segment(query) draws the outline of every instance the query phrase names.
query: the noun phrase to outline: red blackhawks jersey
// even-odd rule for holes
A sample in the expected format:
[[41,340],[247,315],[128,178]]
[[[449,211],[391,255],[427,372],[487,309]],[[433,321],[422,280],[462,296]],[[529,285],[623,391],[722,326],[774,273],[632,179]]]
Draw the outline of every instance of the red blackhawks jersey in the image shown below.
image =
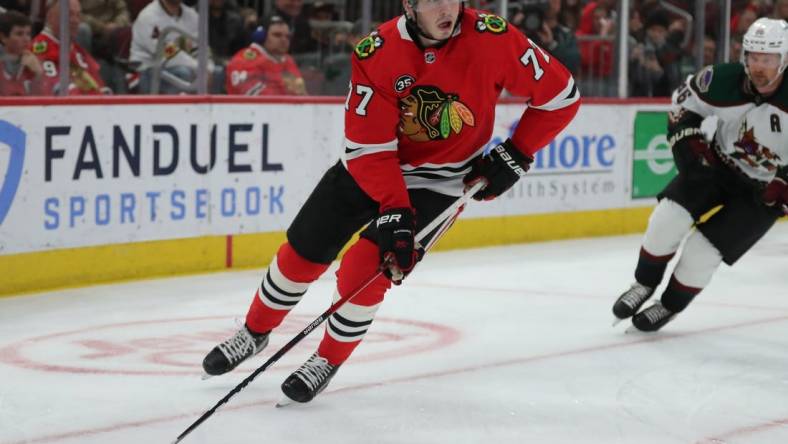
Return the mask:
[[38,95],[42,94],[41,89],[42,84],[41,79],[37,79],[31,71],[20,66],[16,72],[9,72],[0,65],[0,96],[17,96]]
[[[68,88],[68,95],[95,95],[109,92],[100,76],[98,64],[88,52],[73,42],[70,53],[70,82]],[[41,61],[44,72],[43,94],[56,94],[59,83],[59,41],[46,29],[32,39],[32,51]]]
[[458,197],[463,191],[462,177],[470,171],[471,160],[480,154],[492,136],[496,103],[502,89],[525,99],[527,106],[511,139],[520,150],[531,155],[549,143],[573,118],[579,106],[579,94],[572,76],[560,62],[537,46],[500,17],[465,8],[453,36],[442,46],[421,48],[407,29],[404,15],[387,22],[357,44],[352,59],[351,89],[346,102],[344,164],[363,190],[385,209],[410,206],[407,188],[422,188]]
[[304,82],[301,74],[294,60],[290,55],[286,55],[279,61],[266,52],[264,48],[257,43],[253,43],[248,47],[241,50],[233,56],[227,66],[226,87],[228,94],[257,95],[289,95],[305,93]]

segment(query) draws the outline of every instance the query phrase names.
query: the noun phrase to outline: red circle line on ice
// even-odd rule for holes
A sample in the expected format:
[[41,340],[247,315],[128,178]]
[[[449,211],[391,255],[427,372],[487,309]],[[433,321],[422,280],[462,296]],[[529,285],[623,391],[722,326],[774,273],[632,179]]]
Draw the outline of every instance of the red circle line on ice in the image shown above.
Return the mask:
[[[93,326],[24,339],[0,348],[0,362],[32,370],[78,374],[134,375],[150,376],[177,376],[202,374],[201,363],[204,356],[214,346],[234,333],[238,328],[232,320],[234,316],[210,316],[125,322]],[[363,345],[351,359],[355,363],[392,359],[447,347],[460,339],[460,332],[448,326],[427,322],[394,318],[378,317],[364,339]],[[261,355],[253,358],[239,368],[249,370],[256,368],[313,320],[313,316],[292,314],[272,333],[271,342]],[[324,335],[322,326],[304,339],[269,370],[274,371],[290,371],[302,363],[305,353],[310,355]]]

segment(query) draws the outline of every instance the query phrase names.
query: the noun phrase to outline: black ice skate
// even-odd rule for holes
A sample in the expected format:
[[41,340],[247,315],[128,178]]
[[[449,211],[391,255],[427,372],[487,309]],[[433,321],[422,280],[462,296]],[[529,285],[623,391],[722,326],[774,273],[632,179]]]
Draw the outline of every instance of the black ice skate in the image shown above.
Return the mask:
[[281,407],[289,404],[293,402],[303,403],[307,403],[324,390],[339,368],[339,365],[335,366],[329,364],[327,360],[316,353],[314,353],[301,367],[294,372],[282,383],[281,387],[282,391],[285,396],[278,402],[277,407]]
[[633,326],[638,330],[644,332],[656,332],[673,319],[677,314],[664,307],[661,302],[657,301],[652,305],[638,313],[632,318]]
[[632,317],[637,311],[654,293],[654,288],[648,287],[636,282],[631,285],[631,287],[620,296],[614,304],[612,309],[613,313],[616,318],[613,323],[614,326],[622,320]]
[[238,366],[241,362],[263,350],[268,344],[270,332],[262,334],[252,333],[245,325],[233,336],[212,349],[204,359],[203,364],[203,368],[207,375],[206,377],[220,375],[229,372]]

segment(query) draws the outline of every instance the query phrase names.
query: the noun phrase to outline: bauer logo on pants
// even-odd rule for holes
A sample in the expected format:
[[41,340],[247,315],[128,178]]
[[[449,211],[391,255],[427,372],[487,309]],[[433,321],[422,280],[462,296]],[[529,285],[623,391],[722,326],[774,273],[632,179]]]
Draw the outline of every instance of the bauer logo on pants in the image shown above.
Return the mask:
[[25,153],[25,144],[26,136],[25,132],[6,121],[0,119],[0,171],[2,171],[2,186],[0,186],[0,224],[2,224],[12,205],[22,175]]

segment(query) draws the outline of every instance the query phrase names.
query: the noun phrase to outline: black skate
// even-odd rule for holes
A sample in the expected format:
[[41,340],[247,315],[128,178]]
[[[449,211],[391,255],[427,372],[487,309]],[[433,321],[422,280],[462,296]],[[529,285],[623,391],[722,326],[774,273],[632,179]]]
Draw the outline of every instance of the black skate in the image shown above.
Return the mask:
[[612,310],[616,320],[612,323],[615,325],[622,320],[632,317],[637,311],[654,293],[654,288],[648,287],[636,282],[631,285],[631,287],[620,296],[614,304]]
[[664,307],[661,302],[657,301],[652,305],[638,313],[632,318],[633,326],[638,330],[644,332],[656,332],[673,319],[677,314]]
[[212,349],[204,359],[203,364],[203,368],[207,375],[212,376],[220,375],[229,372],[238,366],[241,362],[263,350],[268,344],[270,332],[262,334],[258,334],[251,332],[245,325],[233,336]]
[[339,365],[335,366],[329,364],[327,360],[316,353],[314,353],[301,367],[294,372],[282,383],[281,388],[284,396],[276,406],[281,407],[287,405],[293,402],[303,403],[307,403],[324,390],[339,368]]

